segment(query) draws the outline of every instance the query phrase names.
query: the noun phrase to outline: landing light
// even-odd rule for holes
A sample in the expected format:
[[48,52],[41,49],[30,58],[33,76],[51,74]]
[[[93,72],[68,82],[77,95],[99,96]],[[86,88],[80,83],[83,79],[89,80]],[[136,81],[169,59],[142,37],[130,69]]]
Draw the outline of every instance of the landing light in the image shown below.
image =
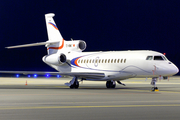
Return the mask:
[[19,77],[19,74],[17,74],[16,77]]

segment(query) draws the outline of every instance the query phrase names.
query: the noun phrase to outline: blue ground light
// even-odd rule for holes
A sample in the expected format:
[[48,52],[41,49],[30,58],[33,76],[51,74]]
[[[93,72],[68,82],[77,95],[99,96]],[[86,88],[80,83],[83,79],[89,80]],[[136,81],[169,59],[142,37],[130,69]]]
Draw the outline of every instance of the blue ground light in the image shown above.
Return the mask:
[[37,74],[34,74],[34,78],[38,77],[37,76]]
[[59,75],[57,75],[57,78],[62,77]]

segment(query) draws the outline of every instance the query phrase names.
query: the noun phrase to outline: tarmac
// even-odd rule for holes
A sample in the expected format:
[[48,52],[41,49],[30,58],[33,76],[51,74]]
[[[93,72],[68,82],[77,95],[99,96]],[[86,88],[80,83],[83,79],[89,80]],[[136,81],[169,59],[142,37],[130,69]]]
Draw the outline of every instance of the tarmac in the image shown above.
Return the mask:
[[22,78],[4,77],[0,77],[0,120],[30,120],[34,119],[39,120],[58,120],[56,119],[67,120],[71,119],[80,120],[95,120],[110,119],[117,120],[115,119],[136,120],[148,120],[152,119],[163,120],[170,120],[168,119],[179,120],[180,118],[180,77],[178,76],[169,78],[169,80],[159,80],[157,83],[159,90],[158,92],[152,92],[150,83],[152,79],[138,78],[134,79],[130,79],[122,81],[127,86],[124,86],[117,84],[115,89],[107,89],[104,81],[86,81],[80,82],[80,86],[79,89],[71,89],[63,84],[69,82],[72,78]]

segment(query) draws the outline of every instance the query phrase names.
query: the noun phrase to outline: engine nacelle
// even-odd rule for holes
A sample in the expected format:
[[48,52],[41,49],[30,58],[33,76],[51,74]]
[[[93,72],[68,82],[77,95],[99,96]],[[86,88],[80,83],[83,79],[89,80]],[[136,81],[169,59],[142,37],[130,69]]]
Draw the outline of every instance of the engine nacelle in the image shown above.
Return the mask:
[[73,41],[67,41],[65,42],[66,46],[65,44],[66,48],[67,49],[74,51],[82,51],[86,49],[86,42],[81,40],[75,40]]
[[62,54],[53,54],[44,56],[42,59],[45,63],[56,65],[64,65],[62,64],[66,63],[67,59],[65,54],[61,53]]
[[78,46],[81,51],[84,51],[86,48],[86,42],[84,41],[79,41],[79,42]]

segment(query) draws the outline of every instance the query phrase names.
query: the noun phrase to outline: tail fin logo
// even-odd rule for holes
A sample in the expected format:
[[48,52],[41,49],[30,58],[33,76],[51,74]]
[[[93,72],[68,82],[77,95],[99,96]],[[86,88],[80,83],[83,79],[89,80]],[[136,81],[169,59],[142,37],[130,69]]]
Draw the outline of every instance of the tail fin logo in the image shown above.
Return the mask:
[[54,24],[50,22],[48,23],[53,26],[56,30],[58,30],[57,26]]

